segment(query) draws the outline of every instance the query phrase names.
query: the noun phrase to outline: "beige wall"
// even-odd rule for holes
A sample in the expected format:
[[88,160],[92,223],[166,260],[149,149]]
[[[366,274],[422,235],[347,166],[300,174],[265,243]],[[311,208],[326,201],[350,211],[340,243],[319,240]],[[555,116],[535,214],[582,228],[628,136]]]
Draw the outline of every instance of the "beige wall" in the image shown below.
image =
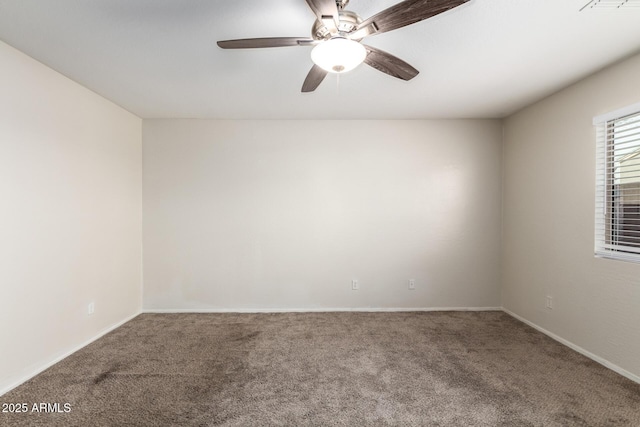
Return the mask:
[[[269,121],[145,120],[143,125],[144,309],[299,309],[368,308],[499,307],[501,176],[501,122],[488,120],[416,121]],[[359,279],[361,290],[351,291],[351,278]],[[407,280],[416,279],[416,291],[408,291]]]
[[[502,299],[504,307],[512,312],[636,376],[640,376],[640,264],[594,258],[595,134],[592,124],[593,117],[640,101],[640,55],[636,55],[525,109],[504,120],[504,219]],[[553,296],[554,306],[552,310],[545,309],[545,295]]]
[[[104,331],[138,312],[141,306],[141,120],[0,41],[0,198],[0,394]],[[95,301],[95,314],[87,316],[87,304]]]

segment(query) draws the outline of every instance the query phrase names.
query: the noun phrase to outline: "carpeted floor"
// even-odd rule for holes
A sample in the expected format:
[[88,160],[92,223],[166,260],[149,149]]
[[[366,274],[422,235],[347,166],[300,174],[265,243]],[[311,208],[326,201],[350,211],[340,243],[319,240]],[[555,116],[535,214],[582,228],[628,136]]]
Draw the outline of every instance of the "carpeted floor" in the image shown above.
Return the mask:
[[[640,426],[640,386],[573,351],[501,312],[433,312],[425,313],[304,313],[272,314],[143,314],[0,398],[1,403],[28,403],[28,413],[0,413],[0,426],[196,426],[307,425],[336,426],[384,425],[414,426]],[[64,412],[32,412],[34,403],[59,403],[48,407]]]

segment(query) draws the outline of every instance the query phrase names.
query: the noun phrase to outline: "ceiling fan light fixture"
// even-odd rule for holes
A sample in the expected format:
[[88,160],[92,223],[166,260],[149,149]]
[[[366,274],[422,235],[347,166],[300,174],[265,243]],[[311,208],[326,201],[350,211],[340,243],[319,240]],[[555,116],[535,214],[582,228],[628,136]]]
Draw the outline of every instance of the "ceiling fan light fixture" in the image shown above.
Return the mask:
[[343,73],[354,69],[364,61],[367,55],[366,49],[361,43],[342,37],[334,37],[315,46],[311,53],[311,58],[314,63],[326,71],[333,73]]

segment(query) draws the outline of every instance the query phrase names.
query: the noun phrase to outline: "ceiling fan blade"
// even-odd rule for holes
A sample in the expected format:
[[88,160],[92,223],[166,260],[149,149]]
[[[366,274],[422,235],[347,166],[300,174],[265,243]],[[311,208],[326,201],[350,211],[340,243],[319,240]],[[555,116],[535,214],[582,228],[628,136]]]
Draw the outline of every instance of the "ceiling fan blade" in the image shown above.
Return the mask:
[[307,3],[316,16],[318,20],[327,23],[327,17],[332,17],[336,28],[339,23],[339,13],[336,1],[334,0],[306,0]]
[[315,40],[308,38],[286,37],[279,37],[275,38],[259,38],[243,39],[218,41],[217,43],[220,48],[228,49],[265,48],[295,46],[303,46],[316,43]]
[[382,72],[394,77],[407,81],[415,77],[419,72],[419,71],[404,61],[384,51],[365,45],[367,51],[367,55],[364,61],[366,64]]
[[429,18],[459,6],[470,0],[405,0],[367,19],[358,25],[358,30],[372,25],[378,30],[372,34],[382,33],[394,30]]
[[302,89],[303,93],[309,92],[313,92],[320,84],[324,79],[328,73],[328,72],[318,66],[314,64],[307,76],[303,84]]

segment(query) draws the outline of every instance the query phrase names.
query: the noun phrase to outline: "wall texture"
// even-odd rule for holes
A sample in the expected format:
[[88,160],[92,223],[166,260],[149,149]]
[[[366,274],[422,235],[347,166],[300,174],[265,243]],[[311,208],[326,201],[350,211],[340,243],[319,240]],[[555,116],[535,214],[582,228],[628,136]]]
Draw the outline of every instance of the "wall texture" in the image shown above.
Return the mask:
[[[99,334],[140,311],[141,301],[141,120],[0,41],[0,204],[0,394]],[[87,316],[87,305],[95,301],[95,314]]]
[[[501,147],[501,121],[265,121],[145,120],[143,124],[144,309],[154,310],[169,309],[216,310],[481,307],[500,307]],[[359,279],[360,291],[351,290],[351,279]],[[416,290],[408,291],[408,279],[416,279]]]
[[[640,54],[608,68],[508,118],[505,122],[503,264],[503,306],[514,313],[635,375],[640,375],[640,264],[594,258],[595,143],[595,131],[592,125],[592,117],[640,102]],[[545,309],[546,295],[553,296],[554,306],[552,310]]]

